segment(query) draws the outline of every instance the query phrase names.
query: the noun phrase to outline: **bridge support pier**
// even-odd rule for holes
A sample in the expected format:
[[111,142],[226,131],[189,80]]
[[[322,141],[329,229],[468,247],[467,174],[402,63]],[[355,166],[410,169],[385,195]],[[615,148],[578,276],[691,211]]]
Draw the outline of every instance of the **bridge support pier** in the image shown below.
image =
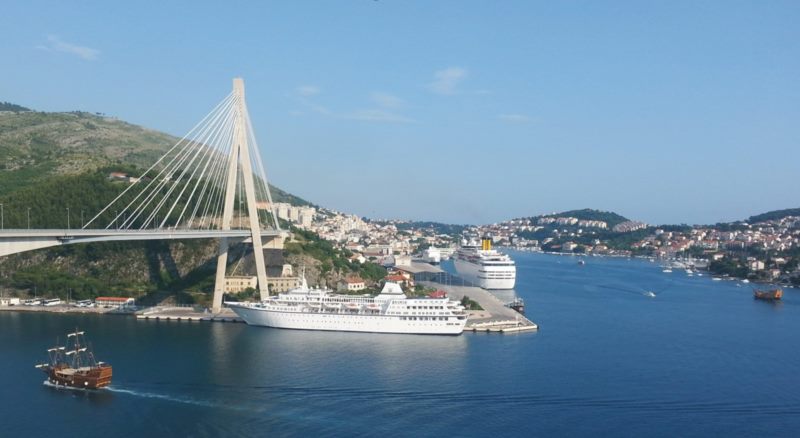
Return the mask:
[[[227,177],[223,214],[221,226],[223,230],[229,230],[231,226],[236,186],[236,180],[239,175],[240,167],[245,194],[248,216],[248,225],[250,230],[257,274],[257,286],[262,300],[268,298],[269,294],[267,282],[266,269],[262,245],[261,229],[256,202],[256,198],[248,140],[248,132],[245,119],[246,109],[244,95],[244,84],[242,78],[234,78],[233,83],[234,94],[237,99],[236,116],[234,122],[233,140]],[[222,310],[222,300],[225,289],[225,278],[229,244],[228,239],[222,238],[220,242],[212,307],[213,312],[218,313]]]

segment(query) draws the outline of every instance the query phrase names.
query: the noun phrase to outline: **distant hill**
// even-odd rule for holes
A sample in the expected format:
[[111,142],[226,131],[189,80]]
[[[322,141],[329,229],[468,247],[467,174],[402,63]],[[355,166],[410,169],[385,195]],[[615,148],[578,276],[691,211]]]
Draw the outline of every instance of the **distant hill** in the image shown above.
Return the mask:
[[[4,104],[0,117],[0,198],[5,228],[66,228],[68,206],[71,228],[77,228],[118,195],[123,184],[108,180],[108,172],[116,170],[135,175],[151,165],[179,139],[172,136],[101,115],[82,112],[60,113],[25,112],[12,104]],[[0,258],[0,289],[28,290],[32,293],[88,298],[102,294],[148,295],[147,301],[156,302],[166,297],[192,302],[204,302],[213,284],[217,243],[212,240],[113,242],[58,247],[12,255]],[[331,281],[350,272],[360,272],[366,279],[383,275],[375,266],[351,264],[344,254],[315,241],[304,245],[293,257],[302,257],[301,265]],[[271,185],[272,200],[297,205],[309,205],[302,199]],[[107,214],[97,222],[108,223],[111,217]],[[244,254],[243,249],[235,249],[236,254]]]
[[532,219],[543,217],[573,217],[582,220],[595,220],[607,222],[609,229],[616,225],[623,222],[629,221],[629,219],[616,213],[592,209],[588,209],[573,210],[557,213],[540,215],[533,218]]
[[399,222],[395,223],[396,228],[401,231],[416,229],[432,229],[437,234],[460,235],[467,226],[466,225],[450,224],[446,224],[437,222],[423,221],[411,221],[409,222]]
[[789,216],[800,216],[800,208],[792,208],[788,209],[776,210],[749,217],[747,220],[748,223],[754,223],[780,219]]
[[[116,166],[143,169],[151,165],[179,139],[170,135],[131,124],[117,119],[84,112],[52,113],[34,112],[0,113],[0,199],[19,189],[55,176],[76,175],[91,173],[98,169]],[[275,202],[287,202],[297,205],[309,205],[307,201],[272,186],[271,191]]]
[[22,112],[31,111],[31,110],[25,107],[8,102],[0,102],[0,111]]

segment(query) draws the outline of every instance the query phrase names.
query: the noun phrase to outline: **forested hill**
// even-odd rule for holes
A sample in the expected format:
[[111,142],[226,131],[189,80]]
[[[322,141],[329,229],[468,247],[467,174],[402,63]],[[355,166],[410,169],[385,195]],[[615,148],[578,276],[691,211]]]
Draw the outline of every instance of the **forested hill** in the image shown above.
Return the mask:
[[776,210],[749,217],[747,220],[748,223],[754,223],[780,219],[789,216],[800,216],[800,208],[792,208],[788,209]]
[[[116,167],[129,170],[135,176],[138,169],[145,169],[151,165],[179,139],[170,135],[97,114],[76,111],[56,113],[32,112],[0,112],[0,200],[17,190],[56,176],[91,174],[99,169]],[[297,205],[308,205],[308,202],[273,186],[271,191],[275,202],[287,202]]]
[[[128,182],[111,180],[108,175],[115,170],[137,176],[179,140],[175,137],[101,115],[83,112],[61,113],[19,112],[21,107],[5,104],[0,112],[0,196],[4,228],[67,228],[68,214],[70,228],[78,228],[123,191]],[[189,240],[184,241],[112,242],[64,246],[0,257],[0,291],[24,295],[57,295],[61,297],[88,298],[103,294],[142,297],[146,294],[151,302],[175,297],[185,302],[205,302],[213,280],[216,242],[212,240]],[[351,265],[344,255],[338,253],[319,260],[312,256],[300,260],[330,281],[360,268]],[[309,202],[271,186],[273,201],[304,205]],[[103,226],[112,220],[109,214],[95,222]],[[276,263],[280,266],[284,259],[278,254]]]
[[8,102],[0,102],[0,111],[22,112],[27,111],[31,111],[31,110],[25,107],[15,104]]
[[573,210],[557,213],[540,215],[530,219],[536,219],[542,217],[573,217],[582,220],[592,220],[603,221],[607,223],[609,228],[620,223],[628,221],[629,219],[616,213],[586,208],[587,209]]

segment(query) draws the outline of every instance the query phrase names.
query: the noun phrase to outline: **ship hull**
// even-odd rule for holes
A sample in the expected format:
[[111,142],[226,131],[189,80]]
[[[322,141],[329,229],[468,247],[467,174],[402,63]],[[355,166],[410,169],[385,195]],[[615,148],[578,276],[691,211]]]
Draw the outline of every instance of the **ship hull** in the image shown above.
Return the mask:
[[466,322],[466,318],[462,319],[451,317],[446,321],[436,320],[420,321],[401,320],[399,316],[377,315],[366,315],[356,314],[352,315],[333,313],[328,314],[316,312],[288,312],[238,305],[229,304],[229,307],[249,325],[288,329],[358,332],[409,334],[458,335],[462,333]]
[[112,377],[112,368],[109,366],[101,366],[84,371],[67,368],[48,368],[45,372],[47,375],[47,382],[54,387],[66,387],[74,389],[94,390],[103,388],[110,385]]
[[454,260],[455,268],[459,275],[468,281],[484,289],[513,289],[515,285],[516,267],[496,267],[484,265],[480,265],[458,258]]
[[782,289],[775,289],[767,291],[755,290],[754,293],[754,298],[760,300],[771,301],[780,300],[782,297]]

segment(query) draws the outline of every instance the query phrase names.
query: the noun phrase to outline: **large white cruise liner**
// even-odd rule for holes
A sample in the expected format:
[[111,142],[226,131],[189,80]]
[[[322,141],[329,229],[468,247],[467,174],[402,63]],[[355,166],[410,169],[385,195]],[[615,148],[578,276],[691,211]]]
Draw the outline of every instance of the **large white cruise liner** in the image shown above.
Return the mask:
[[456,252],[454,263],[456,270],[460,276],[484,289],[510,289],[514,288],[516,276],[515,262],[507,255],[492,249],[492,240],[488,238],[483,238],[480,246],[473,242],[462,244],[461,248]]
[[379,295],[373,297],[336,294],[324,289],[310,289],[303,277],[302,286],[260,302],[225,302],[229,307],[249,325],[294,329],[416,334],[442,334],[457,335],[462,333],[467,320],[467,314],[463,306],[446,298],[407,298],[398,284],[387,281]]

